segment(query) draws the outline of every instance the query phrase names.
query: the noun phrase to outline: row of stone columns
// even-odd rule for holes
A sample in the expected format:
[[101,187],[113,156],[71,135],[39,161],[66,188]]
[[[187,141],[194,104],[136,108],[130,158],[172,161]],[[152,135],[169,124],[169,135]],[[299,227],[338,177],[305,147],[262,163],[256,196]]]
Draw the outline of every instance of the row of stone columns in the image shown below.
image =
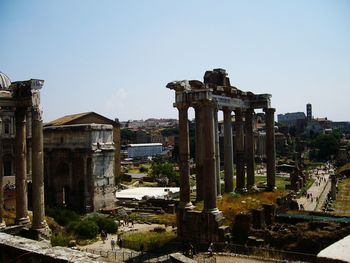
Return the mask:
[[[216,203],[217,196],[221,194],[220,177],[220,166],[219,143],[217,116],[217,110],[213,102],[208,100],[198,102],[194,105],[196,122],[196,160],[197,178],[196,182],[197,192],[197,201],[204,200],[204,211],[212,212],[217,210]],[[253,123],[253,117],[254,109],[245,109],[245,124],[243,121],[243,112],[241,108],[234,109],[235,117],[235,146],[234,150],[236,154],[236,191],[240,192],[253,187],[255,183],[254,178],[255,155],[254,148]],[[185,208],[191,208],[189,177],[189,145],[188,122],[188,105],[184,103],[176,103],[179,113],[179,127],[180,177],[180,207]],[[231,117],[232,109],[224,106],[224,158],[225,192],[233,192],[233,150]],[[264,109],[266,116],[266,142],[267,164],[267,185],[269,190],[273,190],[275,186],[275,145],[274,122],[274,108]],[[245,165],[247,165],[247,182],[245,182]]]
[[[43,158],[43,136],[41,112],[38,107],[32,107],[32,169],[33,219],[32,228],[38,230],[46,227],[44,207]],[[26,119],[27,107],[17,107],[15,111],[16,126],[15,149],[15,165],[16,205],[16,218],[15,220],[17,224],[26,224],[30,222],[28,214],[27,180],[27,165],[26,161],[27,155],[26,148]],[[1,184],[3,175],[3,157],[1,153],[0,164],[0,187],[1,185],[0,203],[1,207],[0,211],[1,223],[3,220],[2,216],[3,202],[3,189]]]

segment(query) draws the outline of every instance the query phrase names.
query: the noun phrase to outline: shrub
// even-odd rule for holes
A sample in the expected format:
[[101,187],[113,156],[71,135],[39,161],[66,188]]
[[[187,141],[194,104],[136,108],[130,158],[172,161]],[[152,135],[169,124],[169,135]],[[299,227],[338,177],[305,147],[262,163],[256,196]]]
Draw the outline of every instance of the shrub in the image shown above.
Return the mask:
[[128,174],[122,174],[121,179],[122,181],[131,182],[132,180],[132,176]]
[[83,219],[85,220],[70,222],[72,223],[68,224],[67,229],[69,232],[76,234],[78,238],[85,239],[91,239],[96,237],[99,232],[99,228],[97,224],[93,221],[88,219]]
[[71,210],[69,210],[65,208],[47,208],[46,210],[46,214],[51,217],[53,217],[55,221],[59,224],[63,226],[66,226],[69,222],[76,221],[80,219],[80,216],[75,212]]
[[103,230],[107,232],[108,233],[116,233],[118,230],[118,226],[112,218],[108,218],[101,216],[94,216],[88,219],[96,223],[99,229],[99,233],[100,232]]
[[167,243],[175,239],[176,237],[175,233],[171,232],[165,232],[161,233],[153,232],[136,232],[138,233],[134,233],[123,235],[124,245],[125,247],[136,250],[140,250],[141,243],[143,246],[145,251],[158,251],[159,253],[159,248],[160,248],[164,247]]
[[69,241],[74,239],[74,237],[65,233],[61,232],[60,233],[51,235],[51,245],[54,246],[68,246]]
[[143,173],[147,173],[148,172],[148,168],[144,166],[141,166],[139,169],[140,172]]
[[153,230],[154,232],[161,233],[165,232],[167,230],[165,228],[158,226],[159,227],[155,227]]

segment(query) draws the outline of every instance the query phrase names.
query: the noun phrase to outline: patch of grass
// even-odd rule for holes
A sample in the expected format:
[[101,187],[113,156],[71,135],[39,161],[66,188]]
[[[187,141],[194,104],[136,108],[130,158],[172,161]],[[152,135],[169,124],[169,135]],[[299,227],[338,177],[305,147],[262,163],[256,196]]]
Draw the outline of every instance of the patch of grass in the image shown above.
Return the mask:
[[350,178],[346,178],[338,182],[338,193],[336,199],[333,203],[332,207],[335,211],[332,213],[339,216],[350,216],[350,201],[349,203],[350,197]]
[[173,240],[175,240],[176,236],[174,232],[164,232],[160,233],[156,232],[136,232],[138,233],[124,234],[123,237],[122,236],[124,245],[122,246],[132,249],[136,250],[140,250],[140,247],[142,243],[144,247],[145,252],[146,251],[151,251],[158,250],[164,246],[167,243]]
[[131,213],[129,216],[129,218],[135,221],[138,221],[146,223],[157,224],[164,224],[171,225],[174,223],[176,223],[176,214],[166,214],[168,213],[162,214],[149,214],[149,216],[140,216],[139,213]]
[[262,204],[269,203],[275,203],[277,198],[283,196],[285,192],[279,191],[274,192],[264,192],[251,194],[241,195],[223,195],[222,199],[218,200],[218,208],[222,211],[225,218],[225,224],[230,225],[233,223],[234,217],[237,214],[241,212],[246,212],[252,209],[261,208]]
[[159,214],[155,215],[155,218],[158,218],[159,222],[163,222],[165,224],[169,225],[176,224],[176,214],[169,214],[165,213],[163,214]]
[[[278,176],[276,176],[275,181],[277,190],[284,191],[285,189],[286,184],[290,183],[289,182],[289,178],[282,177]],[[266,176],[255,176],[255,183],[257,184],[261,183],[266,182],[267,179]]]
[[16,214],[14,210],[8,210],[4,209],[4,211],[3,218],[7,226],[12,225],[14,225],[16,216]]
[[[240,195],[235,193],[225,194],[217,202],[218,209],[223,212],[225,219],[225,224],[230,225],[233,223],[234,217],[237,214],[241,212],[246,212],[252,209],[259,208],[264,204],[269,203],[275,203],[277,198],[285,195],[285,192],[281,191],[274,192],[266,192],[247,194]],[[195,205],[195,210],[202,211],[204,207],[204,202],[197,202]]]

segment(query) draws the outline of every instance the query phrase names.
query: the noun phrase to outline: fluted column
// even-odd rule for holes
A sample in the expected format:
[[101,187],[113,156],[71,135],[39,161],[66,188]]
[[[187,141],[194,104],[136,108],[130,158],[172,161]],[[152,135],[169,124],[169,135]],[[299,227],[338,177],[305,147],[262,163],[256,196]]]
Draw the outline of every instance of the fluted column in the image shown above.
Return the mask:
[[254,110],[252,109],[247,109],[245,113],[245,129],[246,127],[245,140],[246,159],[247,167],[247,188],[250,189],[254,186],[255,180],[254,175],[255,177],[255,170],[254,172],[255,163],[254,156],[255,158],[254,144],[253,123],[253,116]]
[[44,170],[43,161],[43,129],[41,113],[39,108],[33,108],[32,113],[32,177],[33,215],[33,219],[32,228],[35,230],[41,229],[47,227],[45,219],[44,189],[44,181],[43,168]]
[[203,133],[204,155],[205,153],[204,161],[205,159],[204,166],[205,175],[204,178],[204,211],[209,213],[218,211],[216,204],[217,194],[217,186],[215,158],[215,145],[214,122],[214,111],[212,103],[209,101],[203,101]]
[[275,161],[276,157],[275,150],[275,138],[274,119],[274,115],[275,109],[273,108],[268,108],[264,109],[265,114],[266,130],[266,147],[267,169],[267,186],[269,190],[274,190],[275,188],[275,180],[276,172]]
[[2,132],[1,117],[0,120],[0,228],[4,227],[5,226],[5,222],[3,217],[4,215],[4,207],[3,188],[3,157],[2,138]]
[[230,109],[226,107],[223,109],[224,117],[224,165],[225,187],[225,193],[228,193],[233,191],[233,151],[232,134],[231,109]]
[[242,110],[238,107],[235,111],[235,140],[236,162],[236,191],[240,192],[245,191],[245,172],[244,139],[244,131],[242,114]]
[[194,107],[195,111],[195,121],[196,125],[195,129],[195,147],[196,153],[195,157],[196,165],[196,199],[197,201],[201,201],[203,200],[204,192],[203,194],[204,187],[203,182],[204,174],[203,165],[204,161],[203,159],[204,155],[203,153],[204,149],[203,138],[203,121],[201,109],[200,104],[199,104]]
[[17,224],[25,224],[29,223],[28,210],[27,187],[27,180],[26,157],[26,108],[18,107],[15,112],[16,124],[16,139],[15,145],[16,167],[15,171],[16,171],[15,181],[16,187],[16,220],[15,220]]
[[215,167],[216,165],[215,171],[216,177],[217,195],[218,197],[221,196],[221,188],[220,169],[220,147],[219,142],[218,123],[218,109],[214,107],[213,114],[214,125],[213,128],[214,133],[215,151]]
[[189,162],[189,138],[188,115],[188,106],[185,104],[178,104],[177,106],[179,113],[179,154],[180,182],[180,199],[179,208],[191,208],[192,204],[190,198],[190,190],[189,177],[190,173]]

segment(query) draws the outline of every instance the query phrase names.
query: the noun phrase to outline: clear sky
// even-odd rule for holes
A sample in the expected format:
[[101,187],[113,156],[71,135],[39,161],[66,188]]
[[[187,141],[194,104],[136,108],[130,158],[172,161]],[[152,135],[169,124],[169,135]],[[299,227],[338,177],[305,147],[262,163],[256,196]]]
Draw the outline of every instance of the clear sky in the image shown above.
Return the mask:
[[278,113],[305,111],[305,103],[312,103],[314,117],[327,117],[333,121],[350,120],[350,1],[346,0],[284,0],[209,1],[203,0],[120,0],[51,0],[0,0],[0,70],[6,73],[13,81],[34,78],[45,79],[45,85],[42,91],[42,101],[45,122],[65,115],[89,111],[94,111],[113,119],[144,119],[152,117],[177,118],[177,111],[172,107],[174,92],[165,88],[167,82],[184,79],[202,79],[206,70],[220,67],[227,70],[232,84],[245,91],[272,94],[272,105]]

